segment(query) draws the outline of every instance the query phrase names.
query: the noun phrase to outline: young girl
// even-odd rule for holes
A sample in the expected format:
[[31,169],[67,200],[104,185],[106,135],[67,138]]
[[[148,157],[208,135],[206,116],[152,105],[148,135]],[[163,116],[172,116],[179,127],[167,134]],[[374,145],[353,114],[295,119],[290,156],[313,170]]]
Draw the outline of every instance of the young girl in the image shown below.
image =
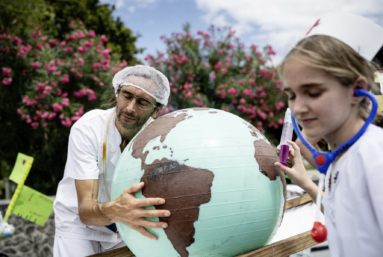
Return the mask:
[[[370,102],[367,98],[354,96],[354,90],[359,89],[371,90],[375,86],[374,81],[373,66],[369,63],[383,45],[383,28],[362,17],[350,14],[329,14],[316,22],[306,37],[297,44],[288,54],[279,68],[292,114],[305,132],[305,136],[309,139],[324,138],[334,150],[352,138],[363,126],[368,115]],[[324,211],[331,257],[342,256],[383,256],[383,129],[375,125],[371,124],[360,138],[351,146],[339,155],[328,169],[325,182],[325,193],[322,202]],[[293,148],[289,157],[293,164],[292,168],[285,167],[279,163],[275,164],[292,178],[294,182],[305,190],[315,202],[319,189],[308,176],[302,162],[299,147],[293,142],[289,141]]]

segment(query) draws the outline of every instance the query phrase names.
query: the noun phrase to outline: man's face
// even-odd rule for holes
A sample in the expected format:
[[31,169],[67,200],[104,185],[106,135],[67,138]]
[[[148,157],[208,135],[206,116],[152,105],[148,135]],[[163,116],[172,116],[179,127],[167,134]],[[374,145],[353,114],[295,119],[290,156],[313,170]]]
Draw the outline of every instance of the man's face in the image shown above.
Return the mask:
[[[152,97],[140,89],[130,85],[124,85],[119,92],[119,97],[117,97],[117,104],[116,108],[117,120],[121,127],[125,129],[135,129],[140,127],[144,125],[151,116],[155,118],[159,110],[155,107],[145,110],[140,109],[137,103],[137,99],[133,97],[130,102],[126,102],[120,98],[120,94],[125,94],[128,92],[137,97],[146,98],[150,103],[156,104],[156,102],[153,97]],[[148,79],[139,77],[132,76],[129,77],[127,82],[137,85],[143,85],[146,83],[152,83],[152,81]]]

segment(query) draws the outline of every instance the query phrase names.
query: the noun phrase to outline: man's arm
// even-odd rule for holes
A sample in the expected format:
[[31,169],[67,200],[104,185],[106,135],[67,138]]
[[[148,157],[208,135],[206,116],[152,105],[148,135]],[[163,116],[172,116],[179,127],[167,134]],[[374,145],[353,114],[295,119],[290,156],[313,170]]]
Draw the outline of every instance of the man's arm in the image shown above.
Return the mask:
[[118,222],[124,223],[126,225],[139,232],[143,235],[156,240],[158,238],[144,228],[167,228],[167,223],[163,222],[155,222],[146,220],[144,217],[166,217],[170,216],[170,211],[164,210],[147,210],[143,207],[155,205],[161,205],[165,203],[165,200],[161,198],[154,198],[138,199],[134,197],[134,193],[140,191],[143,187],[145,183],[139,183],[125,189],[119,197],[113,201],[102,204],[97,202],[98,190],[98,182],[97,178],[92,180],[75,180],[76,190],[77,190],[79,214],[80,219],[85,225],[103,226]]

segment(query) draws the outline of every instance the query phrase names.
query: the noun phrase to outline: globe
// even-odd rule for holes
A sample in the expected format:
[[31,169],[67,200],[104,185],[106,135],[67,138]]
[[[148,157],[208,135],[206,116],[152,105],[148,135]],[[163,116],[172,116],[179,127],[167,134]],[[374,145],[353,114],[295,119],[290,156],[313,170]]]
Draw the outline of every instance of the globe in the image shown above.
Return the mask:
[[117,224],[118,230],[130,250],[138,257],[161,257],[234,256],[264,246],[270,241],[280,225],[285,207],[286,185],[283,172],[274,166],[274,162],[279,160],[273,148],[263,134],[248,122],[233,114],[219,110],[207,108],[191,108],[173,112],[156,119],[141,130],[131,141],[122,154],[116,166],[111,189],[112,200],[116,199],[125,188],[142,181],[146,183],[143,190],[134,195],[139,198],[161,197],[167,201],[164,205],[148,207],[169,210],[172,216],[164,218],[147,218],[154,221],[164,221],[168,223],[168,229],[147,229],[158,237],[157,241],[150,239],[121,223]]

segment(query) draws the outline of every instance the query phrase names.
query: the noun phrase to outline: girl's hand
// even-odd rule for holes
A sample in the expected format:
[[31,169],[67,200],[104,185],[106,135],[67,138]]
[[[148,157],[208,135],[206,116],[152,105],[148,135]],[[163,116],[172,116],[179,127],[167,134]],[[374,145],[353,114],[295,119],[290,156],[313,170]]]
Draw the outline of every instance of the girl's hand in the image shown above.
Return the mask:
[[292,147],[289,152],[289,156],[287,160],[291,162],[292,162],[293,166],[292,168],[287,167],[278,162],[277,161],[274,165],[278,167],[287,174],[291,178],[294,183],[302,188],[303,188],[306,192],[309,187],[311,187],[313,182],[312,181],[308,175],[304,166],[303,163],[301,156],[300,149],[296,143],[292,141],[287,141]]

